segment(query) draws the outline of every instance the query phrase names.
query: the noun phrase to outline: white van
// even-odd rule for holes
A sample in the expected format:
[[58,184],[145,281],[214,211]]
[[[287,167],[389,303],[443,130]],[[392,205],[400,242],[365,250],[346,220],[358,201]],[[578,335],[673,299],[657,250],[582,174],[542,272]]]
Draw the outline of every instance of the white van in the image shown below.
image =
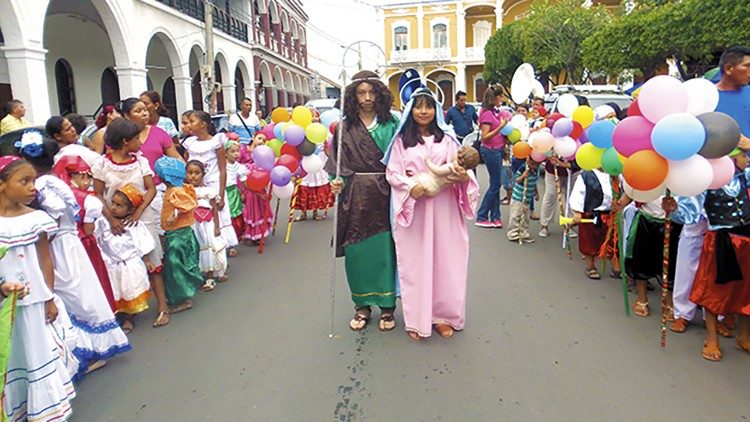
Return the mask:
[[320,114],[330,109],[334,108],[334,104],[336,103],[337,99],[317,99],[308,101],[305,105],[307,107],[312,107],[316,109]]

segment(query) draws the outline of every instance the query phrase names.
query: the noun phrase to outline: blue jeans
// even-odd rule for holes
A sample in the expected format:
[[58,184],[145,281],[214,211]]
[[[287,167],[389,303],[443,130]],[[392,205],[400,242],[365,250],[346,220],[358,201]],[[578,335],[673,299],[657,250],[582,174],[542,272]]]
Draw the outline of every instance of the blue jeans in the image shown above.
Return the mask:
[[500,200],[499,195],[501,184],[502,160],[503,149],[492,149],[481,146],[480,151],[485,163],[489,176],[490,184],[484,196],[477,215],[477,221],[493,221],[501,218],[500,209]]

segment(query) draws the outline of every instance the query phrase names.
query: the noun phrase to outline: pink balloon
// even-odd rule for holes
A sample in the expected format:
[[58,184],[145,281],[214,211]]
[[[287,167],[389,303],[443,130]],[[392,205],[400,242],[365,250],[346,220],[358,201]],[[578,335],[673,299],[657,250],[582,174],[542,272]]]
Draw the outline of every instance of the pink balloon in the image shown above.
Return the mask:
[[651,139],[651,133],[655,125],[644,117],[638,116],[624,118],[615,128],[613,134],[613,145],[616,151],[623,156],[628,157],[636,152],[643,150],[653,150]]
[[688,107],[688,94],[681,81],[673,77],[665,75],[659,75],[649,80],[642,86],[638,99],[638,105],[641,112],[649,121],[655,124],[662,118],[670,114],[686,112]]
[[267,139],[269,140],[275,138],[274,129],[275,125],[274,123],[270,123],[265,126],[261,129],[261,133],[265,134]]
[[543,153],[542,153],[535,151],[532,150],[532,151],[530,155],[531,159],[537,162],[541,162],[545,161],[548,157]]
[[733,162],[729,157],[725,156],[720,158],[708,160],[713,169],[713,179],[708,188],[711,189],[719,189],[728,183],[733,178],[735,167]]

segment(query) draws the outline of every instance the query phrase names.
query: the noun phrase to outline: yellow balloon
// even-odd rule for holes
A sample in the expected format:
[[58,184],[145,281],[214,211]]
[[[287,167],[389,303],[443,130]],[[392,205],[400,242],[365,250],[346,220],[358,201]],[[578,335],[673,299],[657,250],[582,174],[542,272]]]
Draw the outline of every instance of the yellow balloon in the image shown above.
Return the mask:
[[591,143],[586,143],[578,149],[575,159],[578,166],[584,170],[593,170],[601,167],[601,162],[605,149],[597,147]]
[[617,155],[618,157],[618,159],[623,165],[627,159],[628,158],[618,153]]
[[277,107],[272,111],[271,118],[273,122],[277,124],[281,122],[286,122],[290,120],[290,115],[287,109],[282,107]]
[[292,121],[296,124],[304,128],[308,126],[308,125],[312,123],[313,116],[311,111],[306,107],[302,106],[298,106],[293,109],[291,117]]
[[572,115],[572,119],[580,124],[583,128],[587,128],[589,126],[593,123],[595,116],[592,108],[583,104],[575,109]]
[[305,129],[305,135],[308,140],[313,143],[319,144],[325,141],[327,136],[328,132],[327,128],[323,125],[319,123],[310,123]]

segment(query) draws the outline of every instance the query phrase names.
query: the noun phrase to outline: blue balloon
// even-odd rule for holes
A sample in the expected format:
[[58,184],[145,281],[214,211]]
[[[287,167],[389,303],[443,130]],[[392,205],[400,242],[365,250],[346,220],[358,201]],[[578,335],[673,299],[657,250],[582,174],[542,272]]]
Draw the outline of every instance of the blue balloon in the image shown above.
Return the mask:
[[284,139],[282,132],[282,127],[283,125],[280,121],[280,123],[275,125],[274,128],[274,134],[276,139]]
[[607,149],[613,146],[613,133],[616,126],[614,122],[610,120],[602,120],[594,123],[588,128],[587,128],[585,132],[590,142],[599,148]]
[[557,138],[561,138],[567,136],[571,134],[574,128],[573,121],[567,118],[561,118],[556,120],[552,128],[552,134]]
[[507,136],[510,135],[515,128],[509,123],[508,123],[502,128],[501,128],[500,132],[503,136]]
[[706,138],[706,132],[702,124],[695,116],[685,113],[676,113],[667,116],[658,121],[653,130],[651,136],[652,144],[655,151],[666,159],[675,161],[688,159],[699,151],[704,145]]

